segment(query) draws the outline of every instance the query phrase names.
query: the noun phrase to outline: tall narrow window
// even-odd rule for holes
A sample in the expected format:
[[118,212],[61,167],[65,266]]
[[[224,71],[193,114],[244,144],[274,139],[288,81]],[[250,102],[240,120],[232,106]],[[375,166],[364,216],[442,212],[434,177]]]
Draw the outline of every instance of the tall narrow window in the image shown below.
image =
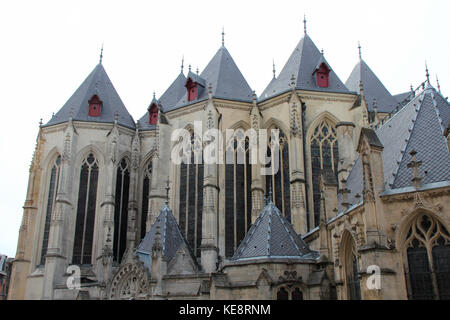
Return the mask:
[[335,126],[329,120],[324,120],[316,127],[310,141],[311,149],[311,159],[312,177],[313,197],[314,219],[314,225],[318,227],[320,212],[320,199],[321,195],[320,190],[319,179],[322,169],[330,169],[336,174],[336,181],[338,178],[338,163],[339,157],[338,148],[338,144]]
[[[279,130],[279,142],[275,141],[274,137],[272,134],[269,139],[269,147],[266,155],[271,158],[271,162],[267,166],[272,166],[272,175],[266,175],[266,191],[267,195],[271,186],[273,196],[272,200],[288,220],[291,221],[290,192],[290,181],[289,158],[289,146],[287,138],[283,132],[279,128],[274,128]],[[278,149],[278,156],[272,151]],[[279,161],[279,166],[274,162]]]
[[141,228],[140,235],[140,239],[143,239],[146,233],[146,225],[148,214],[149,196],[151,184],[152,174],[152,160],[149,160],[149,164],[145,167],[143,175],[144,176],[143,180],[142,199],[142,204],[141,221],[140,230]]
[[202,143],[200,138],[191,133],[190,140],[190,148],[189,156],[183,157],[183,161],[180,165],[180,187],[179,191],[180,196],[179,207],[179,222],[180,228],[188,243],[194,251],[195,255],[199,257],[201,252],[200,249],[202,234],[203,189],[203,183],[204,173],[202,149]]
[[226,257],[232,256],[247,232],[251,225],[251,187],[252,173],[249,155],[249,140],[246,138],[242,129],[237,129],[233,138],[228,142],[227,151],[227,159],[225,167],[225,195],[226,199],[225,206],[225,247]]
[[127,159],[122,159],[117,169],[116,184],[115,203],[114,226],[115,231],[114,231],[113,254],[114,260],[120,263],[126,248],[128,217],[128,205],[129,193],[130,175]]
[[408,298],[414,300],[430,300],[434,299],[449,300],[450,296],[450,236],[447,230],[439,221],[428,215],[424,214],[419,214],[413,221],[408,234],[406,242],[406,257],[407,261],[406,266],[408,286]]
[[359,272],[357,255],[358,255],[354,240],[350,233],[346,231],[343,236],[341,244],[343,249],[343,269],[347,292],[347,299],[352,300],[361,300],[361,292]]
[[79,187],[75,233],[74,245],[72,263],[75,264],[92,264],[92,259],[93,239],[94,231],[96,207],[97,188],[99,168],[97,161],[93,154],[89,154],[83,162],[81,167]]
[[60,172],[61,156],[58,156],[55,162],[52,167],[49,184],[47,202],[45,221],[41,252],[40,265],[45,265],[45,257],[47,252],[49,236],[51,220],[51,216],[55,206],[56,197],[58,186]]

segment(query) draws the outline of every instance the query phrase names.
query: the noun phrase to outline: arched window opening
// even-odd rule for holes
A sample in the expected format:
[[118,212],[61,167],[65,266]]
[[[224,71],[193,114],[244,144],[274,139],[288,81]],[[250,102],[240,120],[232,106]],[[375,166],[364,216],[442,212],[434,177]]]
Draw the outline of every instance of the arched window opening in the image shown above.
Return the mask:
[[227,148],[227,158],[229,157],[231,161],[226,160],[225,171],[225,195],[226,199],[225,204],[225,249],[226,257],[232,257],[240,242],[242,241],[251,225],[251,210],[252,206],[251,199],[251,190],[252,170],[250,161],[249,140],[246,136],[243,129],[237,129],[234,136],[228,143]]
[[408,297],[412,300],[430,300],[435,299],[450,300],[450,236],[446,228],[438,221],[431,216],[426,214],[419,214],[413,221],[409,230],[405,244],[406,246],[406,273],[408,285]]
[[97,188],[99,169],[98,163],[92,152],[83,160],[81,168],[80,177],[76,220],[74,244],[72,262],[74,264],[92,264],[92,259],[93,239],[94,231],[96,207]]
[[[290,190],[290,180],[289,157],[289,146],[287,136],[278,128],[273,128],[279,131],[279,141],[276,141],[275,137],[272,133],[268,139],[269,143],[267,153],[267,157],[271,159],[270,163],[265,165],[268,167],[272,167],[272,175],[266,175],[266,194],[269,194],[269,190],[271,186],[273,197],[273,202],[281,211],[288,220],[291,221]],[[278,154],[277,155],[272,151],[278,149]],[[278,160],[279,164],[274,163]]]
[[156,125],[158,120],[158,108],[156,104],[157,103],[153,103],[148,110],[149,110],[149,124],[154,125]]
[[115,204],[114,223],[113,260],[120,263],[126,248],[127,242],[128,209],[130,174],[127,159],[122,159],[117,169],[116,182]]
[[338,181],[338,166],[339,156],[337,136],[335,127],[331,122],[326,119],[319,124],[315,129],[310,141],[311,166],[311,170],[313,194],[314,222],[314,226],[318,226],[320,221],[320,200],[321,196],[319,180],[322,169],[329,169],[333,171]]
[[94,95],[89,101],[89,108],[88,115],[92,117],[96,117],[100,116],[102,107],[102,102],[98,96],[96,95]]
[[346,233],[343,239],[344,257],[344,266],[345,278],[347,289],[347,296],[349,300],[361,300],[361,290],[359,272],[357,253],[356,247],[354,241],[352,237],[349,233]]
[[303,295],[302,291],[298,288],[295,288],[292,292],[292,300],[303,300]]
[[52,213],[55,208],[56,194],[57,194],[60,172],[61,156],[58,156],[53,165],[51,170],[49,184],[47,202],[46,212],[45,219],[43,236],[41,253],[40,260],[40,265],[45,265],[45,257],[47,252],[48,246],[50,228],[51,220]]
[[180,228],[188,243],[193,250],[195,255],[199,257],[201,253],[200,249],[202,234],[203,189],[204,171],[203,160],[202,143],[200,138],[191,133],[190,138],[190,149],[189,156],[184,156],[180,165],[180,185],[179,192],[180,196],[179,207],[179,222]]
[[148,165],[145,167],[143,175],[142,199],[142,204],[141,208],[142,208],[140,224],[140,237],[141,241],[145,236],[146,232],[146,224],[148,216],[149,201],[149,197],[151,185],[152,175],[152,160],[149,160]]
[[289,294],[287,290],[285,289],[287,288],[282,287],[278,290],[277,295],[277,300],[289,300]]

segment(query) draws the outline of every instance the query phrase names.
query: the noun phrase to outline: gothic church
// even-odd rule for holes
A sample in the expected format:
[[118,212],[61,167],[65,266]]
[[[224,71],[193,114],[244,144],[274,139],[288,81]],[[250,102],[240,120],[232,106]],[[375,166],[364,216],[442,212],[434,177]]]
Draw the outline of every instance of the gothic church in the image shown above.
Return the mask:
[[[154,97],[145,113],[136,121],[130,115],[100,62],[59,111],[45,124],[41,123],[32,162],[16,256],[13,265],[9,299],[279,299],[283,300],[322,299],[450,299],[450,158],[449,154],[450,110],[448,100],[427,79],[417,87],[398,95],[391,95],[361,56],[346,83],[342,82],[306,32],[279,74],[272,79],[259,97],[254,93],[223,43],[202,72],[179,73],[161,97]],[[280,169],[268,175],[261,175],[261,165],[249,162],[248,140],[235,138],[222,143],[234,152],[239,149],[245,153],[244,160],[215,165],[193,160],[174,165],[170,155],[178,142],[170,139],[175,129],[186,129],[191,135],[192,146],[203,143],[194,131],[194,121],[201,121],[205,130],[214,128],[222,132],[229,128],[243,133],[250,129],[278,129],[280,138],[277,153]],[[74,267],[78,267],[78,286],[72,287]],[[266,154],[274,158],[270,145]]]

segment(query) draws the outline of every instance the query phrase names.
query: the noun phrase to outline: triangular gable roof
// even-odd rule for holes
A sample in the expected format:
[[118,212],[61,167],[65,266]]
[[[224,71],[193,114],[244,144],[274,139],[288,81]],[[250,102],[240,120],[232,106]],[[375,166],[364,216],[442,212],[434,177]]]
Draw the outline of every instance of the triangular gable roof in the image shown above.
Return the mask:
[[269,202],[262,211],[259,216],[249,230],[231,260],[244,260],[262,258],[281,258],[304,259],[314,259],[318,256],[317,252],[311,250],[308,246],[295,231],[293,227],[272,202]]
[[[99,63],[65,104],[51,119],[45,126],[50,126],[69,121],[71,110],[72,112],[74,121],[82,121],[108,123],[114,123],[115,116],[116,112],[118,116],[118,124],[130,128],[135,129],[135,123],[119,96],[101,63]],[[102,102],[102,109],[99,117],[92,117],[88,115],[89,101],[93,95],[97,95]]]
[[[289,58],[276,80],[271,83],[264,91],[261,95],[259,99],[264,100],[282,93],[290,89],[291,78],[294,74],[296,89],[319,91],[345,93],[349,92],[347,88],[342,82],[324,58],[322,53],[317,48],[309,36],[305,35],[300,41]],[[329,78],[329,87],[325,88],[318,86],[313,73],[322,62],[325,62],[330,69]]]
[[217,52],[200,75],[200,78],[205,81],[205,90],[202,91],[196,100],[189,102],[187,100],[187,91],[183,96],[176,106],[170,110],[180,108],[188,104],[208,99],[208,91],[207,89],[210,83],[212,86],[212,94],[214,98],[247,102],[252,102],[253,96],[253,92],[228,51],[223,45]]
[[160,212],[151,227],[139,245],[136,250],[136,254],[140,260],[144,263],[145,266],[151,269],[152,257],[152,248],[155,241],[155,238],[157,227],[159,227],[160,236],[162,247],[162,255],[166,260],[169,263],[183,243],[190,252],[192,251],[184,238],[174,217],[170,208],[166,205]]
[[362,58],[354,68],[345,84],[349,90],[360,93],[360,81],[362,81],[364,92],[364,94],[369,111],[373,111],[373,102],[376,98],[378,112],[388,113],[395,109],[398,104],[398,102],[389,92],[375,74],[364,61]]
[[[415,149],[417,160],[422,162],[419,171],[422,178],[422,184],[427,184],[450,180],[450,157],[442,123],[450,114],[448,102],[439,95],[430,85],[425,91],[418,95],[376,130],[376,134],[384,148],[382,154],[384,175],[387,190],[413,186],[411,169],[406,166],[411,160],[410,152]],[[361,196],[363,187],[361,160],[359,156],[347,179],[347,188],[351,190],[350,202],[355,203],[354,195],[358,192]]]
[[[177,103],[186,92],[186,88],[184,87],[186,82],[186,78],[181,71],[177,77],[163,94],[157,101],[157,103],[160,103],[162,108],[163,112],[165,112],[169,109],[177,104]],[[149,130],[154,130],[156,125],[149,125],[149,114],[148,110],[139,120],[140,129],[144,131]],[[150,104],[150,106],[153,102],[153,99]]]

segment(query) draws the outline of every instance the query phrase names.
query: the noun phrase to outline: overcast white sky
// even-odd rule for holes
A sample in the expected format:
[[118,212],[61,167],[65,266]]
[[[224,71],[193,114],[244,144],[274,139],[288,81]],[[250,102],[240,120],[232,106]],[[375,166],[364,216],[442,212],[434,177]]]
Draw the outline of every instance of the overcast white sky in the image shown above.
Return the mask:
[[144,114],[154,91],[160,96],[180,72],[181,58],[185,56],[185,72],[189,64],[201,71],[220,47],[222,27],[225,27],[225,44],[250,86],[260,94],[272,77],[272,58],[279,73],[303,34],[303,16],[306,12],[308,33],[319,49],[324,49],[325,57],[344,83],[358,59],[357,41],[361,41],[363,58],[392,94],[408,91],[411,84],[415,87],[425,80],[425,59],[428,63],[433,86],[438,75],[444,97],[450,93],[449,26],[450,1],[381,1],[272,1],[216,0],[202,1],[17,1],[0,1],[0,102],[3,122],[0,128],[1,171],[0,190],[0,252],[14,257],[26,193],[29,166],[32,158],[40,117],[46,123],[54,112],[58,111],[97,64],[102,43],[104,47],[103,64],[116,89],[132,116],[137,120]]

